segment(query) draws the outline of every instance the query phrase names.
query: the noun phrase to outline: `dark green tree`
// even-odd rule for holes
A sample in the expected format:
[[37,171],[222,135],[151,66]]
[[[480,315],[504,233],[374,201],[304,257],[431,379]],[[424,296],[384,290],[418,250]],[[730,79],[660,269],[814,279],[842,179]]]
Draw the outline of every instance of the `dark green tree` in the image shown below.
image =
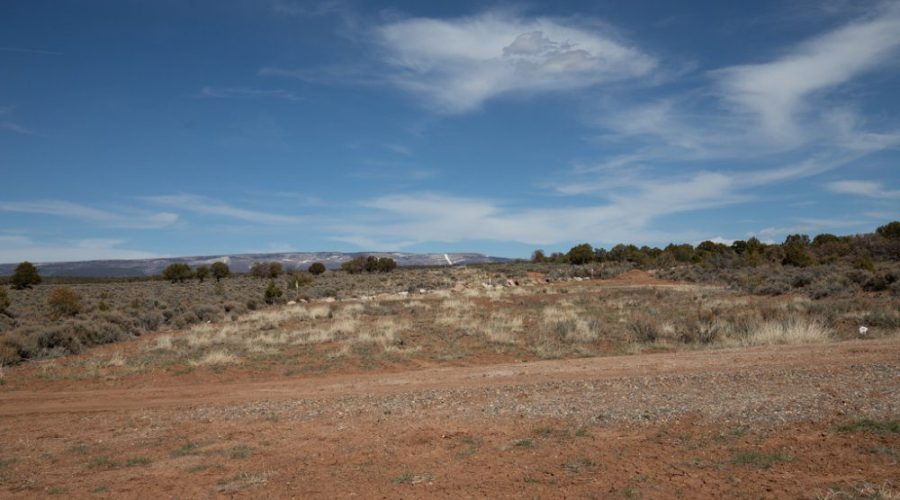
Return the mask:
[[41,279],[37,268],[31,263],[27,261],[21,263],[17,266],[11,279],[12,286],[16,289],[24,289],[40,283]]
[[789,265],[797,267],[807,267],[813,264],[814,262],[813,258],[808,249],[803,245],[797,242],[784,246],[784,257],[782,261],[782,265]]
[[840,238],[835,235],[827,233],[817,235],[813,240],[811,244],[815,247],[820,247],[826,245],[840,242]]
[[895,239],[900,238],[900,221],[893,221],[889,223],[879,227],[876,229],[876,233],[886,238]]
[[377,260],[376,267],[376,271],[379,272],[385,273],[393,271],[397,266],[397,265],[393,258],[387,257],[383,257],[378,259]]
[[537,263],[541,263],[546,262],[547,258],[544,251],[541,249],[536,249],[532,254],[531,258],[531,262]]
[[269,272],[268,263],[264,262],[256,262],[252,264],[249,271],[252,276],[258,278],[263,278],[267,277]]
[[322,274],[327,270],[324,264],[320,262],[316,262],[309,265],[308,272],[314,275],[320,275]]
[[360,256],[345,262],[341,263],[341,269],[351,274],[356,274],[364,272],[366,270],[367,258],[363,256]]
[[808,247],[810,244],[810,239],[808,235],[802,234],[793,234],[787,236],[783,245],[786,247],[792,245],[798,245],[804,247]]
[[592,246],[588,243],[585,243],[572,247],[567,254],[567,257],[570,264],[577,265],[585,264],[591,262],[594,256],[594,251]]
[[202,283],[210,274],[210,270],[209,266],[204,265],[200,265],[195,269],[194,274],[197,279]]
[[167,266],[163,272],[163,278],[172,282],[172,283],[183,282],[192,278],[193,272],[188,264],[184,263],[173,263]]
[[222,278],[227,278],[230,274],[230,269],[228,265],[223,262],[216,262],[211,265],[211,273],[218,283]]

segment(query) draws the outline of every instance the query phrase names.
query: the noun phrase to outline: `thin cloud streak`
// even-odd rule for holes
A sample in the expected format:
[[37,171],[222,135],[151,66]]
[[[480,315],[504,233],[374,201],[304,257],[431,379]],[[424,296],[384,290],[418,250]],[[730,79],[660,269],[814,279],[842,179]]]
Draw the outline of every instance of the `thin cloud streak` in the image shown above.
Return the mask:
[[887,199],[900,199],[900,190],[890,190],[885,188],[883,183],[872,181],[848,180],[830,182],[826,184],[826,189],[834,193],[856,195],[870,198]]
[[235,88],[225,88],[211,87],[207,86],[202,88],[200,92],[200,96],[206,98],[232,99],[233,98],[269,98],[280,99],[294,102],[298,102],[304,99],[292,92],[282,89],[273,89]]
[[225,202],[202,196],[190,194],[169,195],[142,197],[144,201],[200,214],[222,217],[269,225],[283,225],[296,224],[306,220],[302,217],[290,216],[240,208]]
[[22,201],[6,202],[0,201],[0,211],[8,212],[47,215],[59,217],[72,218],[109,227],[143,229],[152,229],[168,227],[176,223],[179,219],[177,214],[166,212],[157,213],[132,210],[127,210],[120,212],[114,212],[95,208],[84,205],[61,200],[40,200],[38,201]]
[[163,257],[151,252],[119,248],[127,242],[119,239],[88,239],[39,242],[24,236],[0,236],[0,263],[14,263],[26,260],[40,264],[52,262],[102,260],[138,259]]

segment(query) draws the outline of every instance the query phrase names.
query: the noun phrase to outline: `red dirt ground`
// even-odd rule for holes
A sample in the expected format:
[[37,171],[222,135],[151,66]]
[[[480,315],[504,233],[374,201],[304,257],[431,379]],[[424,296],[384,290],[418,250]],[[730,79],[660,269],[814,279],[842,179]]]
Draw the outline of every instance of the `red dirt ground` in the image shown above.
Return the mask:
[[[629,498],[814,497],[870,489],[889,495],[898,492],[900,435],[889,427],[841,430],[838,426],[867,418],[880,422],[896,420],[900,410],[900,339],[799,346],[691,352],[428,369],[393,373],[343,374],[246,382],[211,381],[193,385],[159,385],[146,376],[133,381],[131,388],[56,389],[52,380],[0,386],[0,497],[95,496],[120,498],[241,496],[246,497],[576,497]],[[5,373],[14,382],[17,368]]]

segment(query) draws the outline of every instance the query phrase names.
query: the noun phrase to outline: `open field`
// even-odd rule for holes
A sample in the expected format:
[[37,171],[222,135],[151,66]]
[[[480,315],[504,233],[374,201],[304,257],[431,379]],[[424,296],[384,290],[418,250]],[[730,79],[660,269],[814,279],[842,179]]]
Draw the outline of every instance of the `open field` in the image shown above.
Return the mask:
[[[63,357],[3,368],[0,390],[0,430],[5,437],[0,462],[0,494],[7,496],[319,496],[557,496],[562,491],[571,496],[637,498],[710,496],[848,498],[897,495],[900,448],[900,343],[897,298],[887,293],[815,300],[800,296],[750,296],[715,286],[673,283],[635,270],[611,279],[546,282],[543,274],[522,275],[519,286],[465,286],[460,273],[448,288],[385,293],[273,307],[150,334]],[[871,326],[866,339],[858,339],[859,324]]]

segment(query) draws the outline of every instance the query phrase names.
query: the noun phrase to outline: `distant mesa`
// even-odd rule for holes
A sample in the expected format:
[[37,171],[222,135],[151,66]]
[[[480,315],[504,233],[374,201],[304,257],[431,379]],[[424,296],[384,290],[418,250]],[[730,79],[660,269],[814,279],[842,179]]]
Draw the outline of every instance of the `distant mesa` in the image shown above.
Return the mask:
[[[273,253],[183,257],[125,260],[104,260],[71,262],[37,263],[41,276],[50,277],[136,277],[159,275],[171,263],[186,263],[192,267],[220,261],[227,263],[233,272],[240,273],[248,272],[253,263],[263,261],[278,261],[286,267],[305,268],[314,262],[322,262],[329,269],[339,268],[341,263],[359,256],[391,257],[401,266],[442,266],[474,264],[508,261],[508,259],[488,256],[477,253],[434,253],[366,252],[349,253],[337,252],[302,252],[298,253]],[[12,275],[15,267],[18,263],[0,264],[0,276]]]

